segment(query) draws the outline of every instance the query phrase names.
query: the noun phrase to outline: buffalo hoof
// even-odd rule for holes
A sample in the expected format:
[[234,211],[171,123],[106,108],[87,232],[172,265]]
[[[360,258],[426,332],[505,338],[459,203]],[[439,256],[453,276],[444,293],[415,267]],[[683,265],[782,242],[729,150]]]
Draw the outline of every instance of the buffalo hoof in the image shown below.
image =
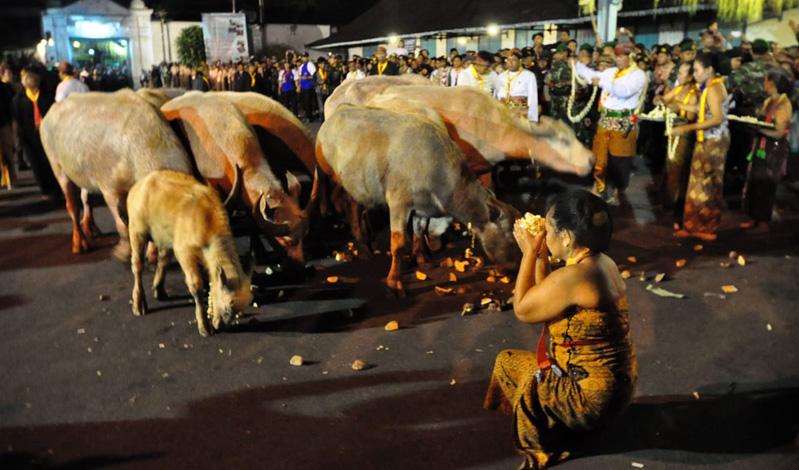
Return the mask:
[[89,252],[91,248],[91,246],[88,239],[82,237],[78,240],[73,240],[72,254],[76,255]]
[[206,338],[213,335],[213,330],[206,327],[207,326],[199,322],[198,327],[198,332],[200,336]]
[[112,251],[113,258],[123,263],[129,263],[131,258],[131,251],[129,243],[118,243]]
[[133,302],[132,307],[132,312],[134,316],[142,316],[146,314],[148,309],[146,301],[142,300],[138,305],[135,301]]
[[167,293],[164,287],[162,286],[153,289],[153,294],[157,301],[165,301],[169,298]]
[[402,282],[398,280],[394,281],[391,280],[387,280],[388,294],[389,298],[402,299],[406,298],[406,293],[403,286]]

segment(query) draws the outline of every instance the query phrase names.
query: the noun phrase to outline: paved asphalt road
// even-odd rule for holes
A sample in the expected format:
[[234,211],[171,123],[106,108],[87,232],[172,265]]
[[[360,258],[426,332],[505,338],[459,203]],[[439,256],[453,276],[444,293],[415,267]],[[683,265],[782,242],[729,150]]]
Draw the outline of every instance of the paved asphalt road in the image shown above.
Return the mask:
[[[176,297],[167,303],[150,299],[151,314],[133,318],[128,302],[132,283],[129,268],[109,258],[115,235],[101,237],[97,251],[79,257],[70,254],[70,228],[65,211],[41,201],[35,188],[25,185],[0,197],[0,468],[385,468],[515,468],[519,461],[512,447],[510,418],[480,408],[495,354],[505,348],[533,349],[540,328],[519,323],[510,311],[461,317],[460,306],[492,288],[498,297],[510,295],[510,285],[485,283],[485,272],[468,274],[457,283],[471,291],[455,297],[437,297],[431,289],[448,275],[437,263],[424,269],[432,279],[420,283],[409,270],[410,295],[403,302],[387,298],[381,283],[389,265],[387,256],[330,265],[298,284],[280,286],[279,277],[266,277],[272,301],[246,312],[251,316],[235,331],[199,338],[179,270],[170,270],[167,289]],[[650,207],[640,160],[629,203],[615,211],[616,232],[611,255],[634,273],[628,282],[632,329],[640,367],[637,396],[627,415],[586,445],[586,454],[558,466],[564,469],[630,468],[634,461],[648,468],[798,469],[799,379],[797,316],[799,312],[799,214],[795,206],[784,211],[772,235],[744,236],[734,228],[737,218],[727,215],[720,241],[695,253],[692,243],[677,243],[671,236],[670,220]],[[649,277],[664,271],[668,279],[659,286],[688,296],[683,299],[661,298],[646,291],[637,274],[644,269]],[[746,266],[720,267],[733,248],[746,256]],[[113,228],[108,211],[97,210],[98,223],[105,232]],[[453,238],[450,254],[461,254],[468,241]],[[734,284],[740,291],[719,299],[722,284]],[[349,365],[359,358],[372,367],[356,373]],[[398,320],[402,329],[388,333],[382,328],[389,320]],[[309,364],[293,368],[288,361],[297,353]],[[346,237],[339,237],[325,252],[346,247]],[[324,284],[328,275],[341,276],[338,285]],[[680,257],[688,261],[683,269],[674,267]]]

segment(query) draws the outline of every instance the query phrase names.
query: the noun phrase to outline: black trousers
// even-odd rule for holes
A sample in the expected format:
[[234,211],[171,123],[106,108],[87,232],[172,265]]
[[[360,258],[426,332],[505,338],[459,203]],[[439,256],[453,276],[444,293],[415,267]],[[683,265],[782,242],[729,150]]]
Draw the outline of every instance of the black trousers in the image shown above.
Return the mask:
[[297,100],[298,102],[296,90],[289,90],[291,91],[281,92],[280,97],[280,102],[288,109],[297,116],[299,116],[298,107]]
[[617,188],[621,193],[628,187],[634,157],[617,157],[609,155],[607,171],[607,186]]
[[315,105],[316,103],[314,89],[302,89],[300,93],[300,103],[306,118],[309,120],[313,119]]
[[318,109],[319,111],[319,115],[321,122],[324,122],[325,118],[324,117],[324,105],[329,95],[326,93],[316,93],[316,97]]
[[21,145],[24,157],[30,166],[34,177],[43,194],[49,198],[57,200],[61,198],[62,192],[53,172],[50,163],[42,146],[38,131],[34,138],[22,139]]

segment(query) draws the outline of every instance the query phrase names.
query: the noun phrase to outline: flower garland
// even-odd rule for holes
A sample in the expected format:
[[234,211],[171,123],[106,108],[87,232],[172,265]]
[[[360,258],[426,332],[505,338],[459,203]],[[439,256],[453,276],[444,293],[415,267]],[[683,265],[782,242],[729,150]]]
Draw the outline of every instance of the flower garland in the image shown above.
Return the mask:
[[573,108],[576,98],[576,94],[577,84],[584,86],[588,84],[588,82],[579,77],[576,71],[576,67],[573,62],[571,65],[571,92],[567,104],[567,116],[571,123],[576,123],[582,121],[591,109],[598,93],[598,86],[594,85],[593,87],[592,94],[586,106],[575,116],[573,113]]
[[676,156],[676,152],[680,142],[681,136],[677,135],[678,136],[673,135],[674,122],[677,114],[666,107],[662,104],[657,106],[662,109],[664,117],[666,130],[666,134],[668,138],[667,145],[667,157],[669,161],[674,161]]

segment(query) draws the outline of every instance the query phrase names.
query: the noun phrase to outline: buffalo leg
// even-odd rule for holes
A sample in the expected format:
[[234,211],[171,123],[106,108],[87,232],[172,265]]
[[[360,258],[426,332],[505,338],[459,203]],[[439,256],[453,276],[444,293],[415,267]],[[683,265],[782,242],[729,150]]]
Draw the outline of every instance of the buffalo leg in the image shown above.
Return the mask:
[[139,316],[147,313],[147,308],[146,299],[142,283],[143,250],[147,242],[147,236],[145,232],[135,228],[131,233],[131,253],[130,257],[131,263],[131,268],[134,278],[134,285],[132,293],[132,311],[134,315]]
[[395,292],[400,297],[404,296],[404,290],[402,280],[401,280],[403,257],[406,253],[407,243],[407,226],[410,214],[410,210],[407,204],[403,203],[401,200],[393,201],[391,195],[387,195],[387,199],[390,215],[390,229],[391,233],[390,244],[392,259],[391,267],[387,277],[387,286]]
[[[157,300],[163,301],[168,298],[165,288],[165,272],[170,258],[168,249],[163,248],[158,250],[157,255],[157,263],[153,283],[153,294]],[[151,243],[148,248],[155,245]]]
[[181,249],[175,249],[175,256],[183,271],[187,287],[195,303],[195,313],[199,334],[204,337],[208,337],[211,331],[208,324],[205,312],[205,302],[203,296],[203,281],[198,261],[201,255],[191,250]]
[[97,226],[93,218],[93,209],[89,200],[89,192],[83,188],[80,193],[83,210],[81,221],[81,227],[84,234],[88,237],[97,237],[101,235],[101,232]]
[[131,248],[128,239],[128,229],[119,212],[119,204],[124,202],[124,198],[112,191],[106,191],[102,192],[105,201],[114,219],[117,231],[119,235],[119,241],[113,251],[113,256],[119,260],[124,260],[130,257],[130,252]]
[[424,236],[426,234],[430,219],[426,217],[413,216],[413,230],[412,253],[418,265],[422,265],[426,264],[431,260],[425,243]]
[[90,247],[89,242],[81,228],[78,222],[79,216],[79,189],[74,183],[68,180],[65,176],[60,176],[58,180],[64,194],[66,203],[66,209],[69,214],[72,221],[73,228],[72,245],[72,250],[73,254],[77,254],[88,251]]
[[368,244],[366,234],[365,235],[366,227],[362,213],[363,209],[355,200],[350,198],[346,209],[348,222],[350,224],[351,230],[357,244],[359,253],[364,258],[371,258],[371,250]]

